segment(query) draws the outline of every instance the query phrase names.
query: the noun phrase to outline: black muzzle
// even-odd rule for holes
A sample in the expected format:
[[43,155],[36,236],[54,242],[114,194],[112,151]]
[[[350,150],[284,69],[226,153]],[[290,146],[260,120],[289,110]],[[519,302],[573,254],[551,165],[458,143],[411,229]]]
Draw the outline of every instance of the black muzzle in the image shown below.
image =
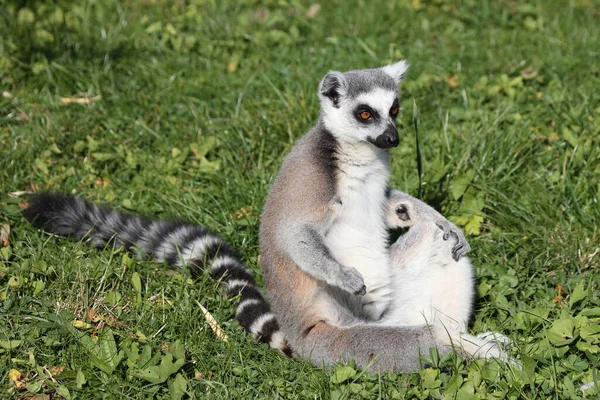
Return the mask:
[[394,125],[389,125],[386,129],[381,135],[374,139],[370,138],[366,139],[371,143],[377,147],[381,149],[388,149],[393,147],[397,147],[399,143],[399,135],[397,130]]

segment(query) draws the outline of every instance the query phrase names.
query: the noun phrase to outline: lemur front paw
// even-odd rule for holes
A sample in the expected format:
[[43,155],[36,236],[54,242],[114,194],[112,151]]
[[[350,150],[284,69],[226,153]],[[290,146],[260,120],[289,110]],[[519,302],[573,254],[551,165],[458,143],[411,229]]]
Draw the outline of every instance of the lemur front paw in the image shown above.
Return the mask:
[[341,282],[339,282],[335,285],[346,291],[358,296],[363,296],[366,292],[366,286],[363,278],[359,271],[352,267],[344,267],[341,272]]
[[443,230],[443,239],[448,240],[450,236],[454,236],[457,241],[452,250],[452,256],[455,261],[459,261],[462,256],[463,256],[471,250],[471,248],[466,239],[462,231],[457,227],[449,221],[445,219],[438,219],[435,223],[439,228]]

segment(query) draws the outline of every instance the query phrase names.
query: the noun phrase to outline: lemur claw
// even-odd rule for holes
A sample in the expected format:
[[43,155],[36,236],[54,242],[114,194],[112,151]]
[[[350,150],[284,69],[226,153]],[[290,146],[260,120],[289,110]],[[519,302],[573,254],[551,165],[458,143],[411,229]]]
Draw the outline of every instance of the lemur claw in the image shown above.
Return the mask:
[[448,240],[452,236],[456,238],[456,242],[452,250],[452,256],[455,261],[459,261],[461,257],[462,257],[471,250],[471,248],[466,239],[462,231],[457,227],[449,221],[444,219],[440,219],[435,222],[438,227],[443,230],[443,239]]

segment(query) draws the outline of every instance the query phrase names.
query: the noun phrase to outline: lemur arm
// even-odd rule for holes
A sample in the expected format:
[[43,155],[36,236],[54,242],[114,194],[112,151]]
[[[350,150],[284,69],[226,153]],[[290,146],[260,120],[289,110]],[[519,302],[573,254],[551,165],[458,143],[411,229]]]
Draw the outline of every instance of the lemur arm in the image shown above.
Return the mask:
[[330,285],[338,287],[348,292],[358,295],[363,295],[367,292],[363,277],[355,268],[344,266],[336,260],[325,243],[322,235],[313,227],[307,224],[299,224],[287,230],[284,235],[280,236],[282,240],[281,244],[286,252],[296,264],[302,270],[316,279],[325,282]]
[[457,241],[452,251],[453,258],[457,261],[471,249],[462,231],[433,208],[424,202],[398,190],[388,187],[386,191],[386,196],[388,200],[386,215],[386,223],[389,229],[402,228],[406,228],[414,225],[420,222],[432,221],[444,232],[443,239],[446,240],[451,236],[455,237]]

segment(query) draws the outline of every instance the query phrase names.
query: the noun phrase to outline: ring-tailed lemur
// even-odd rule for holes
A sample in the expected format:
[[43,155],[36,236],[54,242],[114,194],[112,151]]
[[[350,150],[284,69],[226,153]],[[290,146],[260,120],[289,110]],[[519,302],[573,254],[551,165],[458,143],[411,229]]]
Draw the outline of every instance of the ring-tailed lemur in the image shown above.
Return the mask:
[[[318,90],[321,106],[321,114],[317,124],[298,141],[285,160],[267,198],[262,215],[260,232],[261,260],[268,295],[283,332],[294,351],[318,365],[330,365],[338,360],[353,358],[360,367],[372,365],[385,369],[408,371],[418,368],[420,355],[435,347],[443,354],[452,350],[447,340],[440,340],[425,322],[415,326],[384,326],[379,319],[396,295],[391,284],[393,273],[387,241],[386,216],[388,179],[390,174],[388,149],[399,145],[399,136],[394,123],[399,110],[398,86],[408,66],[401,61],[382,68],[328,73],[321,82]],[[442,228],[455,235],[458,240],[451,251],[460,257],[462,248],[468,249],[464,236],[449,223]]]
[[[509,362],[508,356],[498,347],[498,341],[505,344],[510,340],[499,333],[488,332],[475,336],[467,334],[468,322],[472,314],[475,294],[475,286],[473,270],[469,257],[463,257],[470,249],[461,231],[431,207],[416,198],[396,190],[390,190],[386,219],[390,228],[410,228],[390,248],[393,275],[392,286],[395,294],[393,300],[380,321],[382,325],[396,326],[428,323],[437,342],[451,346],[471,357],[486,358],[499,358]],[[453,235],[456,240],[447,240]]]
[[132,250],[142,257],[175,266],[187,266],[194,276],[208,269],[211,276],[226,284],[228,294],[241,297],[236,312],[236,317],[245,329],[264,342],[288,355],[292,354],[280,331],[278,323],[263,296],[257,288],[252,274],[244,265],[231,246],[205,227],[187,223],[153,220],[140,216],[134,216],[112,210],[75,197],[44,193],[30,196],[28,208],[24,211],[25,217],[35,226],[56,234],[70,237],[76,240],[88,239],[93,246],[97,248],[113,245],[117,248],[124,247]]

